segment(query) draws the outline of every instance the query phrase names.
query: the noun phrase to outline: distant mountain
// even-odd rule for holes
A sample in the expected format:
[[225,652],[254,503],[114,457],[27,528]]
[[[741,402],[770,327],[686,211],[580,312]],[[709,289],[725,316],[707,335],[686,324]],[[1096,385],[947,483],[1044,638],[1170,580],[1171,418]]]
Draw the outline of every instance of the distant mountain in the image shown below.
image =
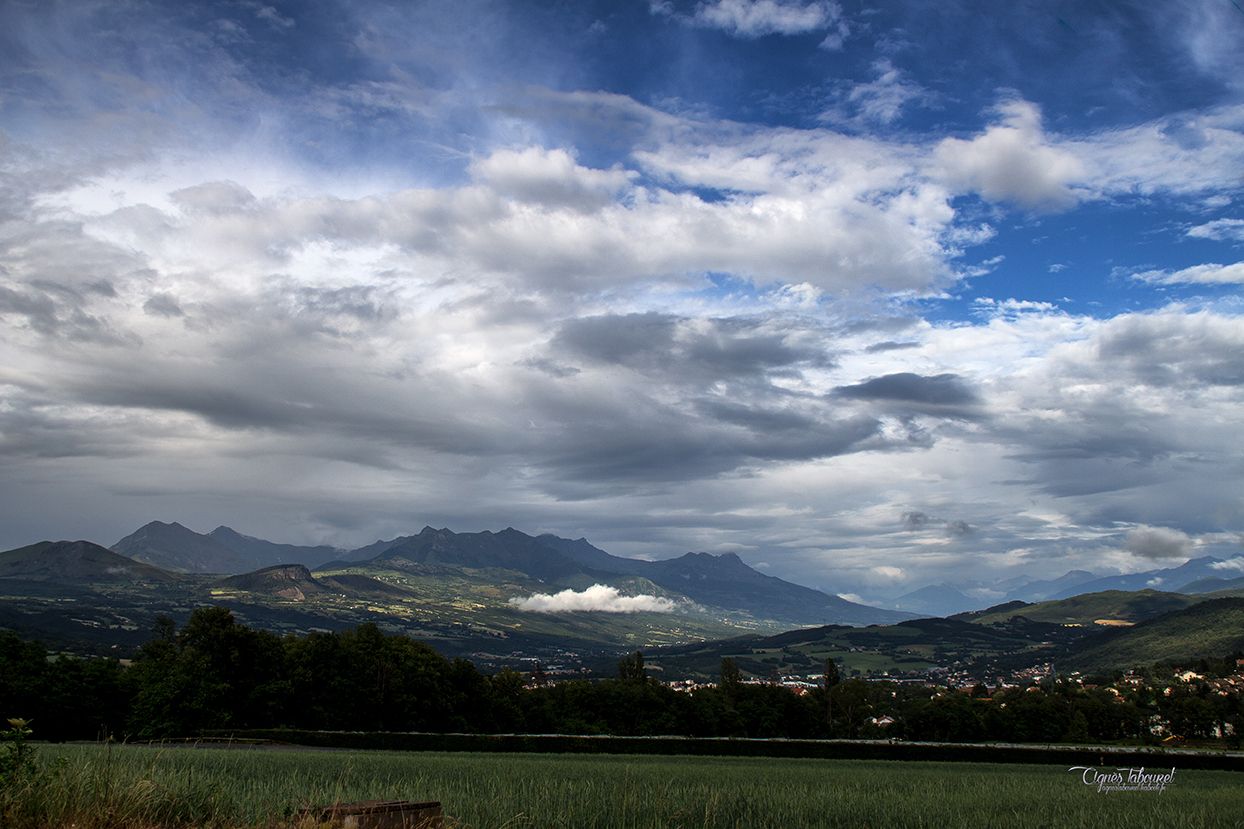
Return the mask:
[[341,555],[344,551],[327,545],[305,546],[281,544],[241,534],[227,526],[221,526],[210,532],[206,536],[232,550],[244,559],[258,566],[269,566],[281,564],[303,564],[311,568],[318,566]]
[[944,583],[927,586],[903,595],[893,600],[892,605],[897,609],[922,615],[944,617],[977,608],[983,603],[978,599],[973,599],[952,585]]
[[876,608],[848,601],[829,594],[757,572],[732,553],[716,555],[705,553],[688,553],[678,558],[642,563],[639,574],[665,588],[682,593],[699,602],[720,607],[745,610],[759,617],[798,620],[805,624],[844,623],[853,625],[890,623],[912,618],[913,614]]
[[168,523],[153,521],[113,545],[112,550],[125,556],[169,570],[188,573],[243,574],[262,568],[283,564],[303,564],[313,568],[342,554],[337,548],[321,545],[316,547],[279,544],[242,534],[226,526],[221,526],[207,534],[197,533],[176,522]]
[[1018,616],[1034,621],[1064,625],[1103,626],[1121,622],[1137,623],[1198,604],[1203,598],[1151,590],[1136,591],[1106,591],[1079,595],[1064,599],[1032,604],[1010,603],[977,613],[965,614],[957,618],[982,624],[1000,624]]
[[326,593],[329,589],[314,578],[308,569],[300,564],[271,566],[249,573],[229,577],[216,582],[215,587],[243,591],[296,601],[303,601],[310,595]]
[[1219,563],[1218,559],[1211,557],[1204,557],[1191,560],[1177,567],[1152,570],[1139,573],[1098,578],[1066,588],[1053,594],[1048,598],[1055,599],[1068,598],[1075,595],[1113,590],[1132,591],[1151,589],[1177,592],[1183,585],[1202,579],[1219,577],[1222,571],[1213,569],[1212,565]]
[[1198,579],[1180,587],[1178,592],[1191,592],[1191,594],[1202,594],[1202,592],[1216,592],[1244,590],[1244,577],[1237,579]]
[[177,576],[156,567],[127,558],[91,542],[81,541],[47,541],[0,553],[0,578],[33,581],[53,581],[59,583],[127,583],[165,584],[177,581]]
[[112,545],[112,550],[135,560],[176,572],[233,574],[246,572],[255,569],[250,560],[213,538],[193,531],[176,522],[168,523],[153,521]]
[[1084,640],[1067,661],[1068,667],[1097,671],[1120,670],[1162,662],[1184,663],[1201,658],[1218,658],[1244,651],[1244,598],[1223,598],[1210,600],[1121,629]]
[[1047,580],[1025,581],[1012,587],[1006,593],[1008,600],[1018,600],[1028,602],[1040,602],[1070,591],[1079,593],[1076,589],[1099,578],[1096,574],[1083,570],[1072,570],[1055,579]]

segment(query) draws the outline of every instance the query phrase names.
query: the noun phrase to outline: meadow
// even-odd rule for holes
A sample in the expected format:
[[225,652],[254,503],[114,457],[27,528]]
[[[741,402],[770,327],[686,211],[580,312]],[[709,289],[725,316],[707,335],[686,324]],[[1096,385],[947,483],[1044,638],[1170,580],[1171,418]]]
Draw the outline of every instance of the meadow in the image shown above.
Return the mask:
[[634,829],[664,827],[1028,827],[1126,826],[1130,829],[1244,825],[1244,779],[1237,772],[1180,770],[1166,791],[1099,793],[1063,766],[620,755],[600,756],[326,751],[255,748],[163,748],[139,746],[47,745],[39,747],[40,770],[33,782],[0,791],[0,827],[15,829],[73,826],[79,829],[182,827],[276,827],[293,825],[290,816],[300,807],[375,798],[441,801],[450,827],[566,827]]

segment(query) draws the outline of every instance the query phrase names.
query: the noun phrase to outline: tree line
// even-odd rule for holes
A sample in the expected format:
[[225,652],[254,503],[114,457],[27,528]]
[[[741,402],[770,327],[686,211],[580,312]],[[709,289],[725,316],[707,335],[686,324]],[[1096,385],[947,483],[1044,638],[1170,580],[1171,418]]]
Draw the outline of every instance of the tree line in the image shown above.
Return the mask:
[[365,624],[347,631],[284,636],[242,625],[225,608],[200,608],[180,630],[165,618],[129,667],[115,660],[50,657],[41,646],[0,631],[0,716],[29,719],[38,738],[53,739],[193,737],[218,731],[281,728],[315,730],[534,733],[816,738],[892,738],[947,741],[1152,741],[1154,716],[1168,720],[1172,731],[1188,737],[1207,737],[1231,724],[1239,735],[1244,729],[1240,695],[1219,695],[1204,684],[1174,686],[1169,694],[1144,684],[1121,695],[1107,688],[1085,689],[1068,682],[992,694],[840,678],[835,663],[827,662],[824,683],[802,696],[776,685],[746,683],[731,659],[723,660],[718,685],[680,693],[648,677],[639,652],[622,659],[616,680],[548,682],[539,670],[528,676],[508,669],[485,676],[467,659],[446,659],[427,644]]

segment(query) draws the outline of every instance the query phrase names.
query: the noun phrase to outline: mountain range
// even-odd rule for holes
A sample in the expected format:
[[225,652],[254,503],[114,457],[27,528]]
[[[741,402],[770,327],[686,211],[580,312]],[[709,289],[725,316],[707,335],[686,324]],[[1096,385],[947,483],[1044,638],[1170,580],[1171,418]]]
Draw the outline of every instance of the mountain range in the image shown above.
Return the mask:
[[354,550],[276,544],[247,536],[223,526],[201,535],[177,523],[151,522],[113,545],[114,552],[175,572],[236,574],[282,565],[301,564],[313,570],[345,571],[394,570],[425,574],[437,571],[453,571],[459,577],[488,581],[487,571],[507,571],[558,589],[581,589],[595,583],[616,586],[620,578],[638,579],[658,588],[670,598],[789,624],[867,624],[899,621],[913,614],[869,607],[755,571],[734,554],[689,553],[674,559],[647,561],[614,556],[582,539],[570,540],[551,535],[532,536],[509,527],[499,532],[460,533],[427,527],[417,534],[378,541]]
[[[202,535],[176,523],[152,522],[108,549],[87,541],[44,542],[0,553],[0,626],[79,650],[114,653],[144,642],[158,614],[183,620],[196,605],[222,605],[249,624],[289,633],[340,629],[370,621],[430,642],[448,655],[466,655],[491,667],[538,658],[608,666],[622,649],[644,648],[657,667],[709,675],[723,655],[739,656],[739,665],[756,674],[808,671],[832,657],[861,672],[910,673],[957,665],[956,670],[1000,671],[1046,660],[1087,669],[1108,669],[1196,655],[1219,656],[1244,648],[1244,630],[1239,624],[1244,586],[1220,577],[1225,568],[1208,558],[1149,573],[1104,578],[1081,570],[1044,582],[1013,580],[1010,589],[1048,595],[1084,586],[1187,583],[1188,593],[1111,589],[1030,603],[1016,599],[946,618],[921,618],[859,604],[759,573],[733,554],[692,553],[656,562],[614,556],[582,539],[528,535],[510,527],[499,532],[460,533],[432,528],[352,550],[277,544],[221,527]],[[635,612],[576,611],[558,599],[603,594],[607,600],[644,600]],[[931,604],[957,592],[957,602],[971,599],[952,585],[935,585],[913,594]],[[201,571],[251,568],[242,573],[206,573]]]

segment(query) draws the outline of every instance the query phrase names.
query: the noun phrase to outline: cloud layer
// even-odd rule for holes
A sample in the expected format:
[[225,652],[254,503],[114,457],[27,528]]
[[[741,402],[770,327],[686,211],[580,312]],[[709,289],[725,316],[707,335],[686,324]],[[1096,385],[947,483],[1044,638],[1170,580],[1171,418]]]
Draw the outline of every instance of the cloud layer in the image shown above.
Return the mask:
[[242,4],[37,4],[0,10],[0,112],[0,546],[58,537],[118,538],[151,518],[239,528],[280,540],[357,544],[431,523],[468,531],[508,525],[589,538],[614,552],[661,557],[693,550],[732,551],[778,575],[870,600],[970,574],[1055,576],[1074,567],[1132,570],[1195,552],[1228,555],[1244,523],[1237,421],[1244,394],[1238,209],[1244,172],[1244,111],[1234,53],[1196,21],[1233,35],[1237,21],[1200,2],[1180,13],[1138,7],[1127,31],[1090,9],[1065,25],[1010,9],[984,18],[966,4],[847,10],[832,2],[722,1],[511,10],[486,3],[328,6],[324,12]]

